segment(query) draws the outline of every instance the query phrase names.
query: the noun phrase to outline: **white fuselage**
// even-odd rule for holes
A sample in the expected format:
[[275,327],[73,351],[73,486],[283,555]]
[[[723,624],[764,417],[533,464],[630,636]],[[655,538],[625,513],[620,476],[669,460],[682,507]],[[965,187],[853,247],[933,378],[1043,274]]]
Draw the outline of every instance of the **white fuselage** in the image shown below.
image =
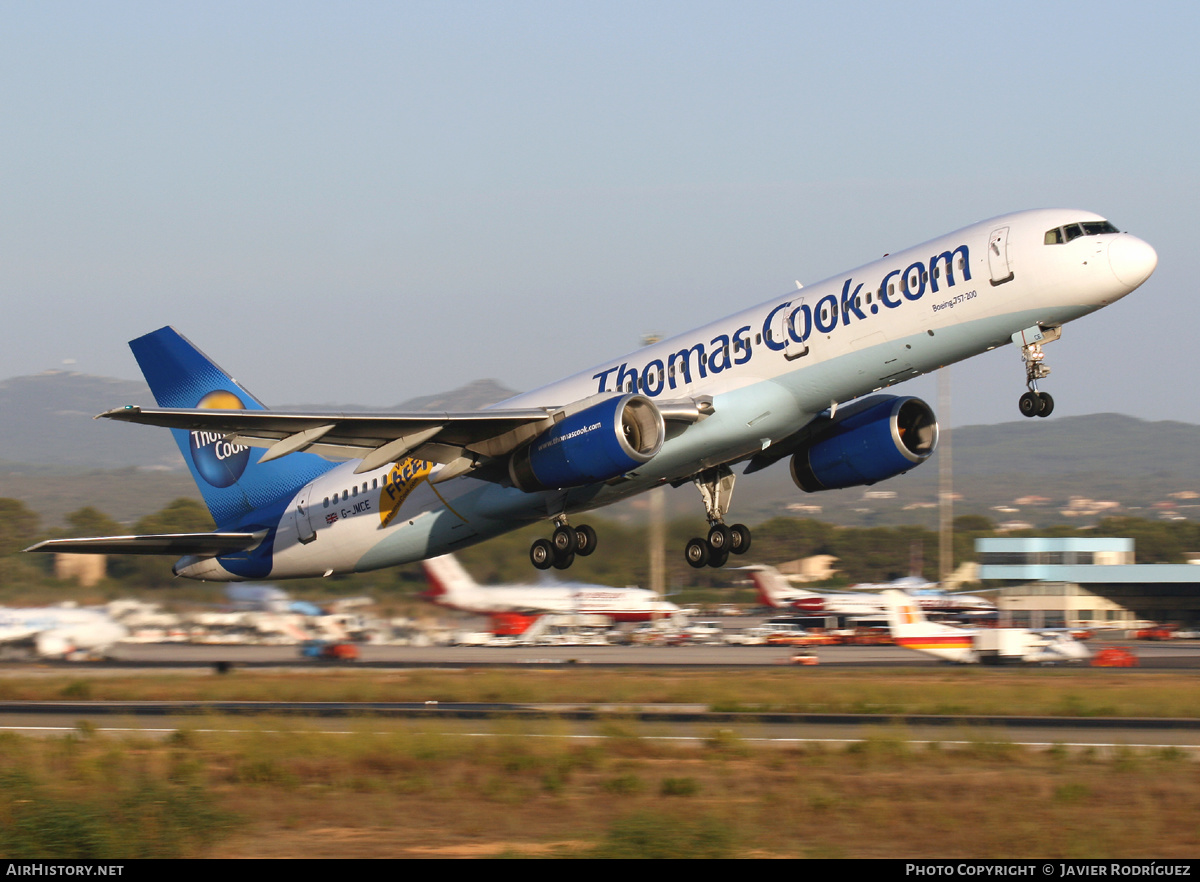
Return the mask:
[[128,631],[102,611],[88,608],[50,607],[46,608],[0,608],[0,644],[30,644],[39,656],[53,657],[67,654],[77,650],[99,649],[110,645],[128,636]]
[[[712,396],[713,414],[667,438],[659,453],[620,482],[533,493],[465,476],[434,485],[402,464],[355,475],[356,461],[334,468],[303,489],[284,512],[275,535],[271,578],[363,571],[418,560],[454,550],[547,517],[590,510],[715,466],[736,462],[785,439],[828,408],[1010,342],[1012,334],[1035,325],[1061,325],[1111,303],[1132,291],[1153,271],[1156,258],[1150,246],[1124,232],[1085,236],[1060,244],[1044,244],[1047,230],[1082,221],[1103,220],[1092,213],[1067,210],[1034,210],[985,221],[756,306],[503,402],[501,408],[558,407],[601,392],[636,391],[655,401]],[[192,578],[234,580],[216,558],[190,562],[176,571]]]
[[451,608],[482,615],[511,612],[602,615],[621,622],[637,622],[671,617],[680,611],[675,604],[659,600],[651,591],[633,588],[605,588],[601,586],[580,586],[564,584],[556,586],[521,586],[475,587],[429,598],[434,602]]
[[482,586],[476,583],[453,555],[442,555],[422,562],[430,586],[426,598],[442,606],[482,615],[514,612],[518,613],[602,615],[621,622],[639,622],[673,617],[681,611],[675,604],[661,600],[653,591],[637,588],[612,588],[604,586],[573,583],[560,583],[537,585]]

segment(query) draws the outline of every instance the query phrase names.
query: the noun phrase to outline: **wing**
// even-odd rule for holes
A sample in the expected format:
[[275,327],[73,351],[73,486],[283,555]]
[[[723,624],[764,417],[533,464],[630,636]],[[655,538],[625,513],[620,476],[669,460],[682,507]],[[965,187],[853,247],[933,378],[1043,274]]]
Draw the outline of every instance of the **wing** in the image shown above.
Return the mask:
[[[451,413],[423,412],[397,413],[330,413],[259,410],[236,410],[125,407],[101,413],[97,417],[182,430],[220,433],[233,443],[266,449],[260,463],[302,450],[333,459],[362,459],[355,473],[363,473],[409,456],[445,465],[433,482],[445,481],[510,452],[533,439],[560,420],[608,395],[590,397],[560,408],[497,409]],[[655,403],[665,420],[684,424],[693,423],[712,412],[711,398],[703,397]]]
[[55,552],[89,554],[146,554],[193,555],[209,557],[251,549],[255,547],[265,538],[267,531],[248,532],[226,532],[159,534],[47,540],[26,548],[25,552]]

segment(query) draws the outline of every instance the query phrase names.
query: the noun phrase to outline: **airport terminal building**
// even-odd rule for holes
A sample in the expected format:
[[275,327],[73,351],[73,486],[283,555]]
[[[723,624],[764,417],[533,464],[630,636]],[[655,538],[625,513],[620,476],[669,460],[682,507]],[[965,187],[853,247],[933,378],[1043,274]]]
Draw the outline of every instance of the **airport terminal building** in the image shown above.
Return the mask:
[[1200,627],[1200,564],[1135,564],[1133,539],[1076,537],[1072,538],[989,538],[976,540],[980,581],[1000,589],[996,600],[1002,625],[1037,627],[1133,628],[1149,623],[1169,623],[1192,629]]

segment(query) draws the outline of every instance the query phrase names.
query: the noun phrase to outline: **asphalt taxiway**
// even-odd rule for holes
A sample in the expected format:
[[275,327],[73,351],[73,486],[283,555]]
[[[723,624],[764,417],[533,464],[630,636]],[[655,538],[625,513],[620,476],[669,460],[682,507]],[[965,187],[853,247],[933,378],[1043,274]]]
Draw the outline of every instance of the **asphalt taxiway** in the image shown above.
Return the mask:
[[[795,651],[787,647],[710,645],[652,646],[595,645],[486,647],[454,646],[411,647],[361,645],[358,663],[333,663],[302,659],[297,646],[203,645],[177,644],[120,644],[112,650],[112,660],[97,664],[102,667],[128,668],[145,667],[188,667],[224,665],[250,667],[355,665],[376,668],[403,667],[567,665],[571,664],[614,667],[643,666],[740,668],[790,665]],[[947,664],[916,652],[893,646],[830,646],[814,648],[820,665],[844,667],[927,667]],[[1138,659],[1138,666],[1127,671],[1200,669],[1200,641],[1118,643],[1089,641],[1092,653],[1107,645],[1120,645],[1132,650]]]

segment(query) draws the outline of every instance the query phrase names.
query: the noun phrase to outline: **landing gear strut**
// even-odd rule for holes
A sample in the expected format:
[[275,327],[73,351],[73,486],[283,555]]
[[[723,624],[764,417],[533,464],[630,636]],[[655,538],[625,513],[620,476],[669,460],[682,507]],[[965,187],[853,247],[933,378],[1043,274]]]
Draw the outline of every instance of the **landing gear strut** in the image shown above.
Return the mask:
[[706,539],[696,538],[690,539],[685,548],[685,561],[694,568],[712,567],[717,568],[725,565],[730,554],[742,555],[749,550],[751,543],[751,532],[747,526],[740,524],[725,526],[724,519],[729,507],[735,476],[727,466],[722,465],[701,472],[692,478],[703,498],[710,528]]
[[598,541],[596,531],[589,525],[581,525],[576,528],[570,527],[565,516],[561,515],[555,518],[556,527],[550,539],[538,539],[533,542],[530,549],[530,560],[536,568],[544,570],[552,567],[562,570],[569,568],[574,562],[576,555],[589,556],[595,549]]
[[1021,347],[1021,356],[1025,365],[1027,392],[1021,395],[1019,402],[1019,410],[1024,417],[1048,417],[1054,409],[1054,401],[1050,394],[1038,390],[1037,385],[1038,380],[1046,378],[1050,373],[1050,368],[1044,364],[1043,345],[1061,338],[1061,326],[1035,326],[1013,335],[1013,342]]

